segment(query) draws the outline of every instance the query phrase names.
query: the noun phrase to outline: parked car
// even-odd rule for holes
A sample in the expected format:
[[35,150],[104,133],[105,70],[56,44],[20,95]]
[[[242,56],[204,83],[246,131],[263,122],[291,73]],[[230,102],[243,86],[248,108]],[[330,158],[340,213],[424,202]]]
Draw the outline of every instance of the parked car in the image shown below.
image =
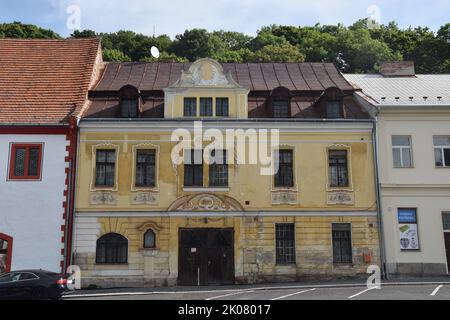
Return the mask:
[[58,273],[42,270],[22,270],[0,274],[0,300],[9,300],[30,299],[34,300],[53,299],[59,299],[62,295],[63,292],[67,290],[67,278]]

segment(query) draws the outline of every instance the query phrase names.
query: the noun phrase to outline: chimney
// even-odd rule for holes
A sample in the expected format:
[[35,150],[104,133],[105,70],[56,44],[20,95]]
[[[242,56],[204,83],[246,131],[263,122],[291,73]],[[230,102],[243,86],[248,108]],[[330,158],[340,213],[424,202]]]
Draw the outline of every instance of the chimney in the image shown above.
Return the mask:
[[393,62],[386,62],[382,64],[381,64],[379,72],[385,77],[414,77],[415,75],[415,70],[414,61],[397,61]]

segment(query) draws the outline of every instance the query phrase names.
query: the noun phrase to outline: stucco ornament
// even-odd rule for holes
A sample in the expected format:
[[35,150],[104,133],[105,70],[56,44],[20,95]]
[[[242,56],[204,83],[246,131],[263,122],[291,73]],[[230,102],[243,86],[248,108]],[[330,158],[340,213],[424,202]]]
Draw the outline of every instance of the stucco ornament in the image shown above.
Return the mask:
[[137,204],[135,205],[144,204],[153,204],[151,205],[157,204],[157,193],[153,192],[140,192],[132,194],[131,199],[132,197],[132,204]]
[[90,203],[94,205],[106,204],[109,205],[115,205],[116,203],[116,195],[111,192],[95,192],[90,194]]
[[196,195],[192,195],[184,196],[178,199],[170,206],[169,211],[234,211],[243,211],[243,209],[239,202],[232,198],[227,196],[222,195],[204,194],[200,194]]
[[353,192],[334,191],[336,192],[328,192],[327,197],[327,204],[333,205],[334,204],[353,205],[354,203],[354,196]]
[[289,205],[294,204],[298,204],[297,193],[298,192],[288,191],[281,191],[279,192],[272,192],[272,204],[276,205],[287,204]]
[[180,79],[175,82],[171,87],[190,87],[207,86],[230,87],[230,88],[241,87],[232,77],[230,73],[225,74],[221,65],[221,64],[214,60],[209,58],[204,58],[198,60],[193,63],[187,71],[183,70]]

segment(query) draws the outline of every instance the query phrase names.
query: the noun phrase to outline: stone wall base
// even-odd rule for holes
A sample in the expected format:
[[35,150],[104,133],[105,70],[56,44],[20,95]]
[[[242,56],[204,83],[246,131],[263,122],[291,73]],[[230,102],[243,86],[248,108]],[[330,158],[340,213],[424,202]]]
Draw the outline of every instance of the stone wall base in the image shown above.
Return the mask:
[[[83,289],[96,288],[107,288],[158,287],[170,287],[177,286],[177,279],[173,278],[148,279],[140,277],[92,277],[90,278],[82,279],[81,284]],[[316,281],[332,281],[349,279],[353,280],[358,279],[367,279],[367,274],[343,275],[316,275],[313,274],[309,275],[266,275],[246,277],[235,277],[235,284],[253,284],[276,283],[284,283]]]
[[413,276],[417,277],[436,276],[447,276],[447,271],[446,264],[438,263],[386,263],[387,272],[391,275],[396,276]]

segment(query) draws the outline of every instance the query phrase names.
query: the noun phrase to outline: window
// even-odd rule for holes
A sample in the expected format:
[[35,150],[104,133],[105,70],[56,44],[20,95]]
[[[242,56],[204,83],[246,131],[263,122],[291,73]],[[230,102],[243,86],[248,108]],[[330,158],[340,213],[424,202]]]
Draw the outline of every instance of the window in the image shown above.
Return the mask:
[[42,148],[42,144],[12,144],[11,153],[9,179],[14,180],[26,179],[27,180],[39,180],[41,177]]
[[153,230],[150,229],[146,231],[144,235],[144,248],[155,248],[155,234]]
[[115,168],[116,154],[115,150],[96,150],[96,176],[95,185],[101,187],[113,187],[115,184]]
[[408,168],[412,167],[412,163],[411,140],[411,136],[392,136],[392,142],[393,162],[395,168]]
[[293,150],[278,150],[279,160],[279,166],[278,171],[275,176],[275,187],[294,187],[293,172]]
[[212,98],[200,98],[200,116],[204,117],[205,116],[211,116],[213,115],[212,100],[213,102]]
[[289,118],[290,116],[290,105],[289,101],[285,100],[276,100],[274,101],[273,102],[273,117],[276,118]]
[[203,187],[203,150],[185,150],[184,169],[184,186],[198,186]]
[[443,229],[449,231],[450,231],[450,212],[442,212]]
[[276,264],[295,264],[295,225],[292,223],[285,224],[275,224],[276,242]]
[[332,225],[332,231],[333,253],[333,263],[338,264],[352,264],[352,254],[351,231],[351,225],[347,223],[336,223]]
[[212,158],[209,167],[209,182],[210,186],[228,186],[228,175],[227,154],[227,150],[212,150],[211,154]]
[[398,214],[399,232],[400,246],[401,250],[419,250],[418,226],[417,219],[417,210],[414,208],[398,208]]
[[104,235],[97,240],[96,253],[96,263],[103,264],[126,264],[128,256],[128,240],[123,236],[119,234],[115,233],[109,233]]
[[121,102],[121,117],[128,118],[133,118],[137,117],[138,104],[138,100],[136,99],[123,99]]
[[349,185],[348,173],[347,154],[347,150],[329,150],[329,182],[331,187],[348,187]]
[[184,116],[187,117],[195,117],[197,114],[197,99],[195,98],[184,98]]
[[136,187],[155,187],[155,150],[137,150],[136,157],[136,172],[135,183]]
[[435,165],[438,167],[450,167],[450,136],[434,136],[433,138],[435,154]]
[[331,119],[335,119],[342,118],[341,108],[340,101],[326,101],[326,117]]
[[229,115],[229,102],[228,98],[216,98],[216,116],[228,117]]

